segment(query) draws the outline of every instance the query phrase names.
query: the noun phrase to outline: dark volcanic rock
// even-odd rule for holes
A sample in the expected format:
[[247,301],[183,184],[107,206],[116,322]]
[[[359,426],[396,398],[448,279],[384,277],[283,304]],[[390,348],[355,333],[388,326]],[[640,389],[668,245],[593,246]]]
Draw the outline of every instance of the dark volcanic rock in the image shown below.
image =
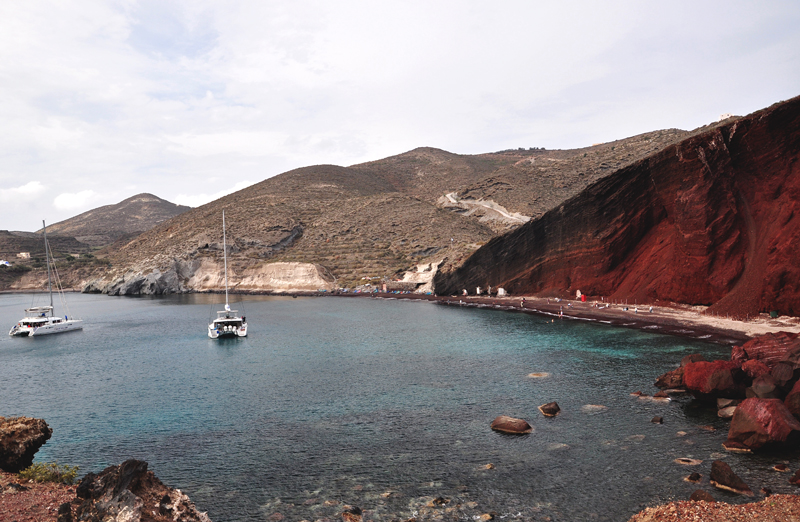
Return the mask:
[[52,435],[52,430],[44,420],[25,417],[0,417],[0,469],[12,473],[16,473],[32,465],[34,455],[38,450]]
[[623,299],[655,300],[712,305],[709,312],[728,313],[738,316],[773,310],[789,315],[800,315],[800,263],[796,263],[800,235],[800,98],[796,98],[732,121],[685,140],[594,183],[566,203],[514,231],[489,241],[453,272],[436,274],[434,284],[439,295],[452,295],[467,287],[498,285],[513,294],[573,294],[579,288],[584,294]]
[[[117,466],[110,466],[99,474],[89,473],[81,481],[77,489],[70,516],[76,520],[99,521],[110,520],[131,522],[211,522],[206,513],[198,511],[188,497],[179,490],[167,487],[148,469],[146,461],[128,460]],[[63,516],[59,508],[59,517]]]
[[525,420],[506,416],[499,416],[491,423],[491,429],[505,433],[516,434],[522,434],[531,433],[533,429]]
[[551,417],[556,416],[561,411],[560,408],[556,402],[552,402],[539,406],[538,408],[543,415]]
[[748,496],[753,496],[753,492],[732,470],[728,464],[722,461],[717,460],[712,462],[712,468],[710,476],[710,483],[717,488]]
[[800,430],[800,422],[794,418],[789,409],[778,399],[749,398],[744,401],[736,407],[731,423],[725,447],[737,448],[741,446],[754,450],[771,443],[782,443],[794,438]]

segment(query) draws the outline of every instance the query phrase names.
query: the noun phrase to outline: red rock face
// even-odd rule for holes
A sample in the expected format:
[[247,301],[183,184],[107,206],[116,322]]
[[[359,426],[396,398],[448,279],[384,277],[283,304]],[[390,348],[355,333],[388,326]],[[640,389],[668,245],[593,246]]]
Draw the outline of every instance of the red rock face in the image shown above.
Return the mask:
[[738,405],[732,419],[726,444],[733,443],[755,450],[770,443],[786,442],[789,438],[800,431],[800,422],[794,418],[789,410],[780,399],[749,398]]
[[800,98],[795,98],[686,140],[603,179],[560,207],[479,249],[455,272],[435,276],[437,294],[455,294],[466,288],[492,285],[516,294],[573,294],[578,288],[585,294],[621,299],[664,300],[684,303],[712,305],[712,311],[742,315],[773,310],[792,315],[800,315],[800,263],[796,262],[800,236]]
[[744,387],[734,379],[733,371],[739,370],[739,366],[736,362],[718,360],[709,362],[703,361],[688,363],[684,368],[683,382],[687,390],[699,397],[722,397],[733,398],[743,396],[744,392]]
[[740,347],[735,347],[732,351],[732,359],[742,361],[759,361],[771,370],[779,363],[786,362],[798,368],[798,358],[800,354],[800,338],[797,334],[789,332],[779,332],[777,333],[770,333],[754,338]]

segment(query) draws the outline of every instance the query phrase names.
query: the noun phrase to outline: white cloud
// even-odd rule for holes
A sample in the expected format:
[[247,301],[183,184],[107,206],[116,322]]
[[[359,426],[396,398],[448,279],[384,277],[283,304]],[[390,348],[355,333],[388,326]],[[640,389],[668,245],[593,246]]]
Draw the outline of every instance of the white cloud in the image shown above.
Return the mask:
[[[326,2],[307,0],[259,2],[127,0],[121,3],[79,0],[67,4],[32,0],[0,3],[0,154],[0,187],[18,187],[28,180],[41,181],[32,212],[63,220],[89,205],[115,203],[135,193],[180,194],[182,204],[202,204],[217,194],[191,195],[186,187],[212,192],[210,180],[235,179],[259,180],[293,168],[322,163],[349,165],[428,145],[460,153],[477,153],[520,147],[572,148],[662,128],[693,128],[715,120],[723,112],[745,114],[800,93],[800,3],[793,0],[769,0],[757,3],[675,1],[659,3],[618,0],[602,3],[583,1],[547,3],[511,0],[491,4],[476,1]],[[25,206],[10,199],[6,189],[0,211],[0,228],[28,228]],[[59,196],[52,179],[68,184],[72,197]],[[102,188],[102,195],[76,197]]]
[[54,198],[53,203],[56,209],[73,211],[79,209],[85,209],[92,202],[98,199],[99,195],[92,190],[84,190],[76,193],[64,193],[60,194]]
[[38,197],[45,189],[41,182],[37,181],[31,181],[19,187],[11,187],[0,191],[0,201],[4,202],[21,199],[28,200]]

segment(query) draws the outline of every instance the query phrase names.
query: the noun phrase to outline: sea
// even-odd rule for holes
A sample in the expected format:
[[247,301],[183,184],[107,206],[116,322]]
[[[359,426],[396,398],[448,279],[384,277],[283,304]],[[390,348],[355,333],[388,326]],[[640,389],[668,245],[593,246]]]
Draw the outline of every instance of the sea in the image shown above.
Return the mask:
[[[84,319],[83,331],[33,338],[0,337],[0,415],[44,418],[54,432],[34,460],[80,466],[79,477],[132,458],[144,460],[163,483],[181,490],[215,521],[339,520],[345,506],[359,506],[366,520],[472,520],[489,513],[495,520],[624,521],[647,506],[688,498],[695,489],[708,489],[717,500],[738,502],[754,500],[714,489],[707,483],[712,460],[724,460],[756,493],[764,486],[777,493],[795,493],[786,475],[769,469],[778,462],[800,467],[797,454],[740,455],[723,451],[728,423],[686,395],[665,403],[631,395],[635,391],[654,394],[653,381],[688,354],[701,353],[708,359],[729,357],[730,347],[687,338],[566,319],[397,299],[309,297],[233,296],[232,307],[247,316],[248,338],[210,340],[206,326],[225,301],[222,295],[197,294],[134,298],[68,293],[69,313],[57,303],[55,311]],[[0,294],[0,324],[9,329],[41,295]],[[491,421],[500,414],[526,419],[535,429],[530,435],[506,435],[490,430]],[[554,401],[562,408],[558,417],[543,417],[537,406]],[[693,471],[704,475],[698,485],[683,481]],[[695,459],[703,462],[688,467],[675,459]]]

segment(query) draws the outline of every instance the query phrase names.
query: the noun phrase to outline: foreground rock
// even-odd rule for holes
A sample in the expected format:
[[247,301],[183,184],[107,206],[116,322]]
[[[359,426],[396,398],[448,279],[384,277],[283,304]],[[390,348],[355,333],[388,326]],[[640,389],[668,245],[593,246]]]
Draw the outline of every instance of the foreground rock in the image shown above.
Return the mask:
[[546,404],[545,404],[538,407],[539,411],[544,415],[549,417],[553,417],[557,415],[561,411],[560,408],[556,402],[551,402]]
[[683,380],[687,389],[700,399],[715,399],[719,397],[735,398],[744,397],[746,387],[737,377],[741,371],[738,362],[716,360],[718,361],[700,361],[688,363],[684,368]]
[[52,435],[52,430],[44,420],[26,417],[0,417],[0,469],[12,473],[16,473],[32,465],[34,455],[39,449]]
[[648,508],[629,519],[629,522],[655,522],[678,521],[719,522],[746,521],[751,522],[779,522],[800,520],[800,497],[793,495],[773,495],[768,498],[759,502],[734,505],[723,502],[706,502],[688,501],[674,502],[656,507]]
[[717,460],[712,462],[712,468],[710,476],[710,483],[719,489],[730,491],[735,493],[749,496],[753,496],[753,492],[746,483],[734,473],[728,464],[722,461]]
[[531,433],[533,429],[525,420],[506,416],[499,416],[491,423],[491,429],[504,433],[515,434],[524,434]]
[[780,399],[773,399],[749,398],[738,405],[733,414],[727,440],[724,446],[736,448],[742,447],[752,450],[758,449],[768,444],[784,443],[796,440],[800,430],[800,424]]
[[63,504],[59,509],[59,522],[70,522],[74,520],[129,522],[211,522],[206,513],[198,511],[188,497],[179,490],[166,487],[152,472],[147,470],[148,465],[145,461],[128,460],[117,466],[110,466],[99,474],[89,473],[81,481],[76,491],[77,496],[70,504]]

